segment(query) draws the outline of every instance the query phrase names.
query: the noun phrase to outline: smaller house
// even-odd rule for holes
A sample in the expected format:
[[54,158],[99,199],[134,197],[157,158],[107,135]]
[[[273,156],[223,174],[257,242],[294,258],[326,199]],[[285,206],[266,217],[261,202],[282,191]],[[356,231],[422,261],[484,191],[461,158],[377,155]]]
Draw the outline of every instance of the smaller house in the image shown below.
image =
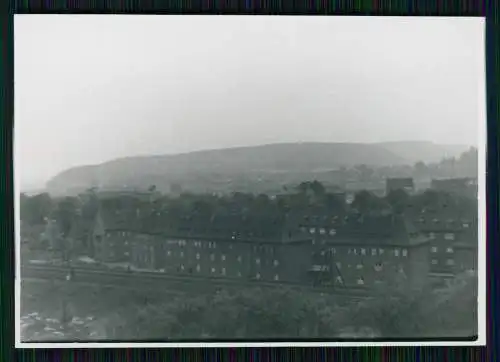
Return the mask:
[[386,181],[386,193],[388,194],[392,191],[402,190],[409,194],[411,194],[414,192],[415,188],[414,182],[413,178],[388,178]]

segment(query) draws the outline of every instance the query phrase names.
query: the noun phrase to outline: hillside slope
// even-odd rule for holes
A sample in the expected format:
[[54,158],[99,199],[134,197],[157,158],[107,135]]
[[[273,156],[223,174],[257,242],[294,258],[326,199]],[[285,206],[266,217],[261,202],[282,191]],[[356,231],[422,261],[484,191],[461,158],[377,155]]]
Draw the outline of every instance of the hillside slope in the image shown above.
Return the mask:
[[466,151],[470,147],[465,145],[444,145],[423,141],[403,141],[401,142],[390,142],[378,143],[378,145],[406,159],[410,163],[414,163],[420,161],[427,163],[438,162],[447,157],[454,157]]
[[342,143],[311,143],[277,144],[216,150],[200,151],[177,155],[145,156],[132,157],[115,160],[98,165],[75,167],[62,172],[49,181],[47,185],[48,192],[62,189],[85,188],[95,185],[148,185],[211,174],[226,175],[235,175],[253,172],[310,172],[320,169],[333,169],[342,166],[350,166],[362,164],[377,166],[411,164],[420,159],[418,154],[425,156],[424,161],[437,160],[450,153],[443,147],[429,143],[408,143],[407,147],[402,143],[368,144]]

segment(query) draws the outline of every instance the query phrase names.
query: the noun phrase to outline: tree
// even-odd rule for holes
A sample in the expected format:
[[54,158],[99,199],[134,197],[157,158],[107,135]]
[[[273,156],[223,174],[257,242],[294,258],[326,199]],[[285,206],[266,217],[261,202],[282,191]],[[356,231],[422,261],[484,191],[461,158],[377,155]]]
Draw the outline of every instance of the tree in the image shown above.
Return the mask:
[[[169,339],[220,338],[273,338],[308,337],[334,337],[338,332],[338,327],[335,322],[339,310],[331,297],[313,295],[285,288],[277,288],[272,290],[257,288],[250,288],[233,291],[222,290],[211,294],[194,296],[180,296],[167,302],[147,304],[135,309],[122,310],[119,314],[126,316],[119,330],[111,325],[111,329],[119,333],[109,337],[120,339],[127,338],[132,339],[142,338],[165,340]],[[115,322],[120,319],[115,317]]]
[[327,193],[323,184],[316,180],[314,180],[310,185],[310,189],[313,191],[315,196],[320,197],[325,195]]
[[390,281],[379,289],[375,297],[353,305],[345,316],[348,321],[357,328],[368,327],[377,331],[379,336],[385,338],[396,338],[441,337],[455,334],[464,337],[472,336],[477,330],[477,276],[470,275],[459,275],[443,289],[437,290],[429,284],[419,289],[414,289],[402,278]]
[[78,199],[73,197],[66,197],[58,202],[54,211],[53,215],[56,221],[61,232],[63,237],[68,237],[72,227],[76,219],[78,212],[79,206]]
[[334,194],[327,194],[325,200],[325,205],[327,209],[330,212],[336,214],[342,213],[345,211],[346,205],[345,200],[342,196]]
[[448,282],[446,286],[435,293],[435,301],[433,314],[435,318],[431,319],[436,328],[441,328],[443,334],[462,336],[472,336],[477,335],[478,317],[478,285],[477,272],[468,271],[460,274]]
[[355,166],[355,170],[359,173],[359,176],[362,181],[367,181],[371,179],[374,173],[374,170],[366,165],[364,164],[359,165]]
[[427,166],[424,162],[420,161],[414,164],[414,174],[416,178],[420,178],[420,179],[424,178],[428,178],[430,176],[429,174],[429,170]]
[[415,210],[427,210],[436,211],[442,209],[454,209],[457,205],[457,196],[451,194],[446,192],[433,190],[426,190],[425,192],[419,195],[416,195],[410,199]]
[[29,224],[33,225],[37,225],[44,224],[46,219],[50,214],[53,207],[53,203],[51,198],[48,193],[43,193],[31,197],[24,195],[26,194],[21,195],[20,204],[20,216],[22,220]]
[[380,198],[365,190],[363,190],[357,193],[356,193],[353,201],[351,206],[363,214],[376,213],[383,211],[388,210],[390,206],[385,200]]
[[82,201],[81,210],[82,218],[85,220],[93,220],[95,217],[99,209],[99,200],[95,191],[95,190],[91,189],[87,194],[83,202]]
[[310,182],[308,182],[304,181],[306,182],[301,182],[296,188],[298,192],[304,194],[309,190],[310,186]]
[[472,146],[469,150],[461,154],[458,160],[457,165],[458,173],[463,177],[471,177],[478,178],[478,149]]
[[402,189],[398,189],[396,190],[392,190],[387,194],[385,198],[386,200],[391,206],[394,212],[400,214],[404,212],[409,204],[410,200],[410,196],[403,190]]
[[61,251],[63,260],[67,260],[69,257],[69,253],[72,249],[72,247],[67,245],[69,236],[72,229],[77,221],[77,219],[80,215],[78,198],[73,197],[66,197],[58,202],[52,216],[56,222],[57,229],[60,233],[57,238],[59,246],[57,246]]

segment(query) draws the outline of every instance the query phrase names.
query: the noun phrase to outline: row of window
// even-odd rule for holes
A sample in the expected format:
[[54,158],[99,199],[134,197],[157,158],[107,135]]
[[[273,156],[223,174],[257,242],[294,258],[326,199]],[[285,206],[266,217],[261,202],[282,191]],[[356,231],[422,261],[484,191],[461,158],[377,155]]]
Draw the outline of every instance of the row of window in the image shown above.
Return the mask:
[[[448,266],[452,266],[455,265],[455,261],[452,259],[447,259],[446,261],[446,265]],[[432,265],[438,265],[439,263],[440,262],[436,259],[432,259],[431,262]]]
[[[358,286],[359,285],[364,285],[365,283],[365,282],[363,277],[359,277],[356,282]],[[344,283],[342,277],[338,276],[336,277],[336,281],[338,284],[342,284]]]
[[[315,234],[317,233],[321,235],[325,235],[328,234],[332,236],[336,235],[336,229],[331,229],[319,228],[317,229],[313,227],[308,230],[310,234]],[[305,227],[301,227],[301,231],[305,233],[307,229]]]
[[[253,250],[254,252],[261,251],[266,251],[270,254],[274,254],[274,247],[270,246],[257,245],[253,245]],[[169,244],[176,244],[181,247],[184,247],[188,245],[188,242],[185,240],[178,240],[176,241],[170,241]],[[207,245],[209,249],[216,249],[217,247],[217,242],[210,241],[205,245]],[[200,248],[203,246],[204,242],[200,241],[192,241],[192,245],[195,247]],[[233,244],[228,244],[229,249],[233,249]]]
[[[227,275],[226,270],[224,267],[220,269],[220,273],[223,277]],[[213,274],[218,274],[216,268],[212,267],[209,271]],[[201,272],[201,267],[198,263],[195,268],[196,272]],[[185,271],[186,269],[185,267],[182,263],[179,267],[180,272],[181,271]],[[280,279],[278,274],[274,274],[273,280],[277,281]],[[256,280],[257,279],[261,279],[261,274],[257,272],[255,275]],[[242,277],[242,273],[238,270],[237,275],[238,277]]]
[[[383,267],[383,263],[379,262],[379,263],[374,264],[373,269],[378,272],[382,271]],[[356,264],[355,268],[358,270],[360,270],[364,269],[364,265],[362,264]],[[336,262],[335,264],[337,269],[341,269],[342,267],[342,263],[340,262]],[[351,268],[351,264],[347,264],[347,268]]]
[[[217,249],[217,242],[213,241],[206,242],[198,241],[192,241],[192,246],[199,248],[203,247],[205,242],[209,249]],[[255,252],[260,251],[266,251],[270,253],[270,254],[274,254],[274,247],[265,246],[259,245],[253,245],[253,249]],[[188,245],[188,241],[184,240],[168,240],[167,243],[170,244],[175,244],[181,247],[184,247]],[[125,236],[131,233],[127,232],[121,232],[122,236]],[[228,244],[229,249],[233,249],[233,244]],[[126,239],[123,244],[127,245],[130,243]],[[108,233],[108,238],[110,235]]]
[[[453,219],[448,219],[445,223],[451,226],[457,221],[451,220]],[[465,228],[469,228],[470,224],[469,222],[462,222],[462,227]],[[436,224],[437,224],[441,222],[442,221],[436,218],[435,218],[431,221]],[[426,223],[426,219],[422,218],[420,218],[419,221],[419,223]]]
[[[196,247],[201,248],[203,244],[201,241],[192,241],[193,246]],[[213,248],[214,250],[217,246],[217,243],[215,242],[208,242],[207,246],[211,249]],[[177,244],[182,247],[187,245],[187,241],[185,240],[179,240],[178,239]],[[230,249],[232,246],[233,245],[230,245]]]
[[[360,248],[359,250],[356,248],[349,248],[347,252],[348,254],[361,255],[369,255],[373,256],[384,255],[385,251],[383,248],[371,248],[373,249]],[[401,255],[406,258],[408,254],[408,249],[400,249],[398,248],[393,250],[394,256],[398,257]],[[321,251],[320,254],[324,256],[328,253],[332,255],[338,254],[336,248],[330,248]]]
[[[373,249],[360,248],[359,250],[356,248],[349,248],[347,252],[348,254],[361,255],[369,255],[373,256],[384,255],[386,249],[380,248],[371,248]],[[408,249],[401,249],[397,248],[393,250],[393,255],[397,257],[401,256],[406,257],[408,256]],[[327,253],[332,254],[336,254],[337,252],[336,248],[330,248],[320,252],[321,255],[326,255]]]
[[[443,237],[444,237],[445,240],[455,240],[455,234],[453,233],[445,233]],[[428,233],[429,239],[434,240],[436,239],[436,233],[432,232]]]
[[[179,240],[175,241],[171,240],[167,240],[169,244],[176,244],[180,246],[186,246],[188,241],[184,240]],[[213,248],[214,250],[217,246],[217,242],[208,242],[208,248]],[[193,246],[201,248],[202,246],[202,242],[200,241],[193,241]],[[119,235],[124,237],[130,235],[130,232],[120,232]],[[123,243],[128,246],[128,241],[127,240]],[[111,236],[108,232],[107,236],[108,238]],[[229,245],[230,248],[232,248],[232,245]]]
[[[279,266],[279,261],[277,260],[273,260],[273,264],[275,267]],[[256,257],[255,262],[258,265],[262,264],[261,263],[261,259]],[[201,255],[198,253],[196,253],[195,257],[198,261],[199,260],[201,259]],[[214,254],[210,254],[210,260],[213,261],[216,259]],[[179,255],[182,259],[185,255],[185,254],[182,250],[179,254]],[[172,253],[169,249],[166,254],[168,257],[172,256]],[[221,261],[226,261],[226,257],[225,255],[221,255]],[[238,255],[237,260],[237,261],[241,263],[242,261],[242,257]]]
[[[438,251],[438,247],[434,246],[431,247],[431,252],[433,253],[437,253]],[[447,253],[454,253],[454,249],[451,247],[447,247],[446,250]]]

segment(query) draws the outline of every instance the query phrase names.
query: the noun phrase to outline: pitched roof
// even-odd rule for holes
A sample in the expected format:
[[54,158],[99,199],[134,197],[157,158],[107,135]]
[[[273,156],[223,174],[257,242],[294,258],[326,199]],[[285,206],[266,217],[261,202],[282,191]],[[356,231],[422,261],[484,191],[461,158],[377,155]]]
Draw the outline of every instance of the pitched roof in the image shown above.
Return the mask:
[[281,240],[284,227],[284,218],[278,218],[247,216],[240,214],[218,214],[209,219],[205,217],[198,218],[194,217],[179,220],[176,230],[179,232],[185,232],[191,235],[203,235],[217,237],[226,237],[232,239],[241,238],[264,239],[270,239]]
[[345,243],[374,244],[381,245],[385,244],[396,245],[404,245],[419,244],[427,241],[428,238],[419,233],[418,229],[405,217],[398,215],[380,215],[378,216],[361,216],[360,218],[348,220],[342,225],[337,228],[335,236],[331,238],[331,242],[336,243]]

